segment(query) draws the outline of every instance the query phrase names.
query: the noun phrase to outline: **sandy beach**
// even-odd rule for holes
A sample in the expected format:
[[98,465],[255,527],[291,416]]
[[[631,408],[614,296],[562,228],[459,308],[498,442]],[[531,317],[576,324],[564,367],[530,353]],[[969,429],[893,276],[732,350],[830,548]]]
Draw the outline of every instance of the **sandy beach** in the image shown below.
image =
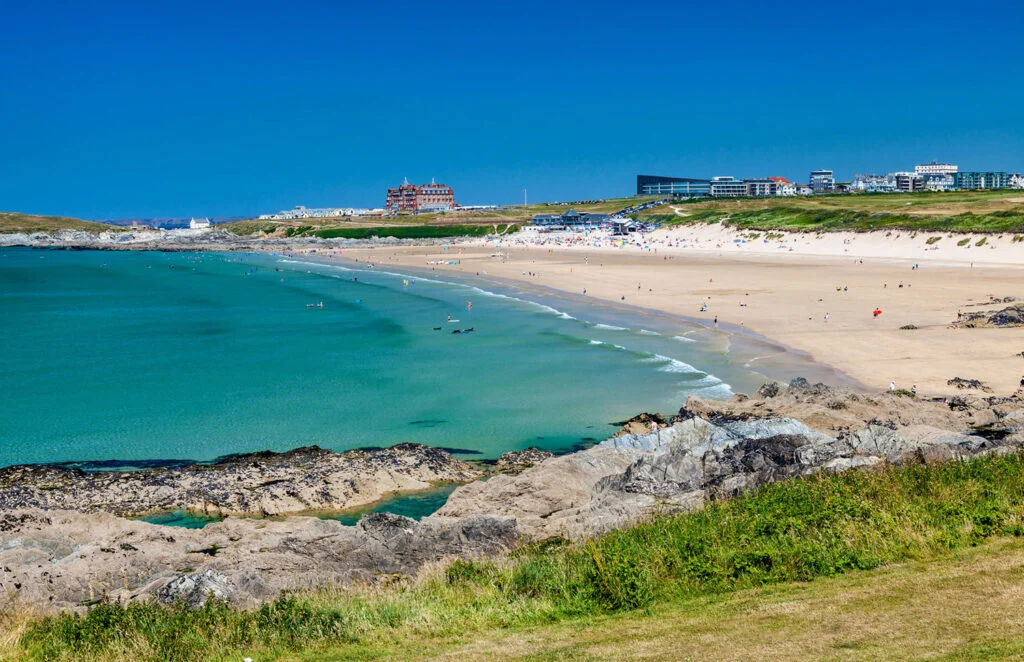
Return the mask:
[[[443,246],[345,249],[344,258],[453,273],[525,282],[561,291],[696,319],[724,334],[758,333],[809,355],[871,388],[910,388],[915,385],[921,395],[945,395],[958,392],[946,382],[955,377],[980,380],[1002,395],[1016,390],[1024,373],[1024,328],[965,328],[954,325],[959,313],[999,310],[1006,304],[991,303],[991,298],[1024,297],[1024,244],[1010,235],[988,237],[980,247],[981,234],[961,246],[964,235],[895,232],[770,235],[715,225],[660,230],[624,241],[599,233],[523,233],[498,240],[475,240]],[[913,324],[917,330],[900,329]]]

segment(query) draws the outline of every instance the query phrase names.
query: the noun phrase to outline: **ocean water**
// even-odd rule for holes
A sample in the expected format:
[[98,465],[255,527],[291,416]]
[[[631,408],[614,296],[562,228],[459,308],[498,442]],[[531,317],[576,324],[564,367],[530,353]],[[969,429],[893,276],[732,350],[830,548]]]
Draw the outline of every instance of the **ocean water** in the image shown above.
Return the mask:
[[112,252],[0,249],[0,464],[69,462],[87,468],[146,466],[173,461],[209,461],[227,454],[317,445],[336,450],[414,442],[452,449],[467,459],[494,458],[506,451],[534,446],[560,452],[603,439],[615,430],[614,424],[642,411],[675,412],[689,392],[716,397],[756,387],[764,378],[741,365],[714,336],[677,320],[638,319],[635,313],[501,288],[481,283],[448,282],[444,276],[400,273],[262,254]]

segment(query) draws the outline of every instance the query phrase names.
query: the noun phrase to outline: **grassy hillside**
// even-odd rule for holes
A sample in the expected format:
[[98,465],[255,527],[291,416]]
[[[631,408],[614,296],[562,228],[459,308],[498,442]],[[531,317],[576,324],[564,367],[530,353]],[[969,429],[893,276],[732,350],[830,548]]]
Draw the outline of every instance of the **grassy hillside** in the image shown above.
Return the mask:
[[822,231],[890,229],[974,232],[1005,232],[1024,233],[1024,191],[962,192],[899,194],[864,194],[783,198],[688,201],[639,213],[636,218],[670,224],[723,222],[743,228],[769,230]]
[[[337,659],[415,655],[468,644],[475,641],[497,650],[506,633],[539,627],[537,639],[552,645],[552,633],[565,633],[582,623],[594,625],[609,645],[643,646],[643,638],[621,638],[616,622],[653,630],[668,654],[675,650],[663,640],[674,635],[645,620],[647,614],[667,613],[720,636],[738,619],[737,610],[757,608],[743,596],[760,595],[779,604],[764,628],[746,628],[738,644],[753,649],[766,631],[784,642],[788,636],[790,600],[771,597],[800,592],[791,582],[807,582],[907,561],[950,563],[951,555],[993,539],[1024,536],[1024,456],[1016,456],[818,476],[771,485],[741,498],[712,503],[701,512],[659,517],[641,525],[578,544],[555,541],[529,546],[501,559],[453,563],[433,569],[415,582],[288,596],[249,613],[219,603],[194,612],[186,607],[100,605],[83,616],[69,615],[28,623],[11,613],[2,628],[14,633],[7,654],[38,659],[137,659],[182,660],[219,659]],[[891,637],[880,642],[862,633],[860,623],[875,613],[874,596],[889,590],[893,599],[876,607],[901,613],[898,602],[917,600],[924,618],[939,618],[943,605],[915,592],[914,582],[887,583],[885,573],[874,589],[861,591],[861,603],[839,607],[823,601],[829,586],[809,588],[819,601],[794,631],[798,637],[817,627],[837,644],[833,654],[863,651],[884,658],[877,647],[903,645]],[[978,641],[1021,650],[1022,634],[999,630],[999,620],[972,619],[979,654],[989,650]],[[937,645],[931,628],[903,613],[903,622],[918,634],[914,646],[929,652]],[[721,644],[697,638],[677,645],[721,655]],[[1012,600],[1023,581],[1019,564],[1013,570]],[[850,618],[850,630],[836,628],[842,617]],[[888,626],[888,620],[873,616],[876,629]],[[824,623],[815,621],[815,612],[831,615]],[[1014,554],[1022,555],[1020,543],[1013,543]],[[980,586],[992,578],[977,576]]]
[[80,220],[66,217],[44,216],[11,212],[0,212],[0,233],[11,233],[54,232],[67,229],[97,233],[105,231],[115,231],[125,229],[106,224]]
[[258,233],[269,233],[283,234],[292,228],[305,228],[306,233],[312,232],[408,226],[468,226],[483,225],[488,226],[528,222],[534,215],[561,213],[571,208],[581,212],[598,213],[612,213],[651,199],[631,197],[607,199],[586,204],[550,203],[538,203],[527,205],[514,205],[492,210],[461,210],[445,213],[434,213],[380,217],[353,217],[272,221],[250,220],[224,224],[217,227],[243,236]]
[[[380,657],[391,659],[435,658],[505,660],[582,660],[636,658],[663,660],[773,660],[806,661],[828,659],[859,660],[933,659],[950,660],[991,660],[1020,659],[1024,654],[1024,637],[1018,625],[1020,587],[1024,584],[1024,541],[1004,537],[976,547],[959,550],[944,558],[895,564],[871,571],[857,571],[812,582],[793,582],[670,603],[637,612],[569,619],[556,624],[488,630],[461,638],[418,640],[379,648]],[[299,659],[339,660],[352,659],[340,652],[318,658],[311,653]]]

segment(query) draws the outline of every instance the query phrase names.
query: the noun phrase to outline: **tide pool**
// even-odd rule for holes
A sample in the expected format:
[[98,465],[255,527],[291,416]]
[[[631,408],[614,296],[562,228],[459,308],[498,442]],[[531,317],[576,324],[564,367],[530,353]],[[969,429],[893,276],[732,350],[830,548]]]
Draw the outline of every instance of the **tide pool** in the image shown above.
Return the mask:
[[736,365],[721,347],[690,336],[694,328],[668,321],[655,330],[628,324],[611,312],[574,303],[566,313],[556,301],[529,301],[524,294],[407,274],[310,262],[295,258],[258,254],[61,251],[0,249],[0,464],[75,462],[88,469],[185,460],[208,461],[227,454],[317,445],[335,450],[413,442],[453,449],[467,459],[495,458],[505,451],[535,446],[558,452],[603,439],[615,430],[614,424],[643,411],[675,412],[689,392],[718,397],[756,386],[764,378]]

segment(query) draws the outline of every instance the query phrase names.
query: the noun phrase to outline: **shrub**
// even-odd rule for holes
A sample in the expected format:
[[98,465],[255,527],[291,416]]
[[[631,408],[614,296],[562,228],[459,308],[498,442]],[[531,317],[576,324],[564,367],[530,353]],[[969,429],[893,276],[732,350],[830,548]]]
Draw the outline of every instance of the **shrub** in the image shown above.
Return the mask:
[[957,242],[957,246],[963,247],[964,246],[968,245],[970,241],[970,238],[964,238]]

